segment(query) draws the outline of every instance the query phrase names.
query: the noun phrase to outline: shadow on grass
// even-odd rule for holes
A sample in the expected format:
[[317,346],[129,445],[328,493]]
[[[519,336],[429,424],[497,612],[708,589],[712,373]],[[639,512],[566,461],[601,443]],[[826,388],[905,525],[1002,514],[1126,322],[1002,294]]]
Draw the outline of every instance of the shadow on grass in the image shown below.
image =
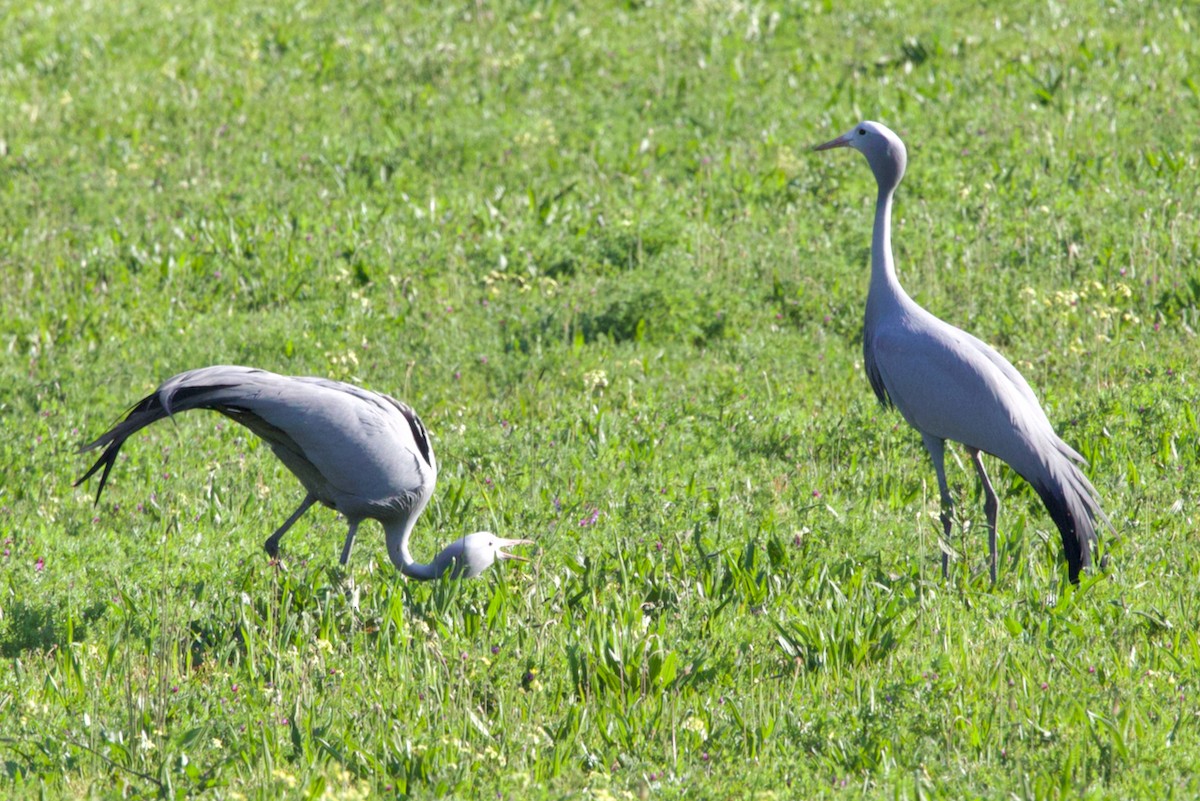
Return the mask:
[[[88,627],[102,617],[107,605],[98,601],[82,610],[74,621],[70,620],[71,613],[64,605],[51,603],[39,605],[18,601],[5,610],[5,619],[0,630],[0,657],[13,658],[29,651],[48,651],[67,644],[69,640],[80,641],[86,638]],[[70,631],[68,624],[74,622]]]

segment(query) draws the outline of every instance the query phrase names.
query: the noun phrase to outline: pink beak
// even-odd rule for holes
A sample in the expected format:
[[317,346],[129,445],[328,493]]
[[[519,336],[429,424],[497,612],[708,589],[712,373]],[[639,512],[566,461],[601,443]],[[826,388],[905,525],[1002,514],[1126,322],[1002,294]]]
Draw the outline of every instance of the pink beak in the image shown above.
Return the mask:
[[834,148],[850,146],[852,132],[829,141],[823,144],[815,146],[812,150],[816,151],[821,151]]
[[527,563],[530,560],[526,557],[506,552],[499,549],[521,545],[535,545],[534,541],[526,539],[514,539],[496,538],[496,543],[497,547],[496,556],[497,560],[513,560]]

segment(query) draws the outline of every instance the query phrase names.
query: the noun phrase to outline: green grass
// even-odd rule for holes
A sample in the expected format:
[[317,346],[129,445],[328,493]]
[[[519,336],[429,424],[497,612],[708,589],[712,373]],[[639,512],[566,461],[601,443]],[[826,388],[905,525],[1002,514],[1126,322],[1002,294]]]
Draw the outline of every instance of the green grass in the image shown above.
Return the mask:
[[[1199,326],[1197,11],[1170,3],[1020,3],[1003,10],[949,1],[932,13],[901,3],[242,3],[9,3],[0,10],[0,575],[0,794],[5,797],[418,798],[1190,798],[1198,793],[1198,619],[1196,330]],[[873,179],[858,155],[807,151],[863,118],[882,120],[906,138],[910,158],[893,231],[901,280],[921,304],[999,347],[1033,383],[1059,433],[1083,454],[1117,533],[1104,539],[1113,568],[1070,588],[1052,523],[1028,485],[991,461],[1001,499],[1000,583],[988,585],[982,502],[960,449],[948,465],[969,533],[948,544],[963,554],[949,582],[940,579],[936,482],[917,434],[875,403],[859,363]],[[284,539],[282,563],[270,565],[260,545],[301,499],[299,483],[249,434],[215,415],[187,414],[130,441],[101,504],[70,484],[90,463],[75,450],[170,374],[219,362],[351,380],[411,402],[433,432],[443,474],[413,542],[418,557],[480,527],[538,539],[532,560],[465,583],[407,583],[388,563],[377,525],[364,526],[349,570],[362,595],[351,609],[336,562],[345,527],[329,510],[314,510]]]

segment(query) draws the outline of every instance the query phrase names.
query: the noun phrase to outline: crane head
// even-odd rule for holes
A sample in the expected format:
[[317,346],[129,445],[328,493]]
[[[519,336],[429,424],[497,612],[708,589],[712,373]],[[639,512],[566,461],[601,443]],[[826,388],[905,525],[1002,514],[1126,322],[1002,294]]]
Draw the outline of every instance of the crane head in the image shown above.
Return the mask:
[[438,576],[448,569],[452,578],[473,578],[479,576],[496,562],[505,560],[528,561],[526,557],[510,553],[505,550],[514,546],[534,544],[532,540],[502,538],[490,532],[482,531],[467,535],[453,542],[439,553],[434,562]]
[[903,176],[906,167],[907,155],[904,143],[896,134],[883,124],[871,121],[863,121],[841,136],[813,148],[818,151],[841,147],[851,147],[861,152],[866,158],[880,186],[894,188]]

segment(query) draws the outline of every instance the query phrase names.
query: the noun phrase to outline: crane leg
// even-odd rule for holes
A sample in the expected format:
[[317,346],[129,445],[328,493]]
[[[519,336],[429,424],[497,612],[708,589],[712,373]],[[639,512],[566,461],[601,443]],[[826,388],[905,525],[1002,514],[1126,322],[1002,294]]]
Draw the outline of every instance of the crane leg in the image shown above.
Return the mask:
[[352,519],[349,523],[349,527],[340,559],[340,565],[347,566],[348,562],[354,542],[359,521]]
[[[928,435],[922,434],[924,444],[931,457],[937,478],[941,500],[941,513],[940,518],[943,528],[945,544],[950,544],[953,515],[953,502],[946,479],[944,463],[944,440]],[[942,547],[942,574],[944,579],[948,578],[949,562],[949,553]]]
[[[347,566],[360,520],[350,520],[347,535],[340,559],[340,564],[343,568]],[[347,599],[351,607],[356,613],[359,609],[359,590],[356,584],[352,573],[347,573],[345,579],[345,588]]]
[[280,539],[300,517],[316,502],[317,498],[312,494],[308,494],[297,509],[264,543],[264,548],[270,557],[275,558],[278,554],[278,548]]
[[998,501],[982,461],[979,450],[972,448],[968,448],[982,483],[985,499],[984,507],[988,525],[989,547],[989,564],[991,580],[994,585],[997,581],[997,527]]

